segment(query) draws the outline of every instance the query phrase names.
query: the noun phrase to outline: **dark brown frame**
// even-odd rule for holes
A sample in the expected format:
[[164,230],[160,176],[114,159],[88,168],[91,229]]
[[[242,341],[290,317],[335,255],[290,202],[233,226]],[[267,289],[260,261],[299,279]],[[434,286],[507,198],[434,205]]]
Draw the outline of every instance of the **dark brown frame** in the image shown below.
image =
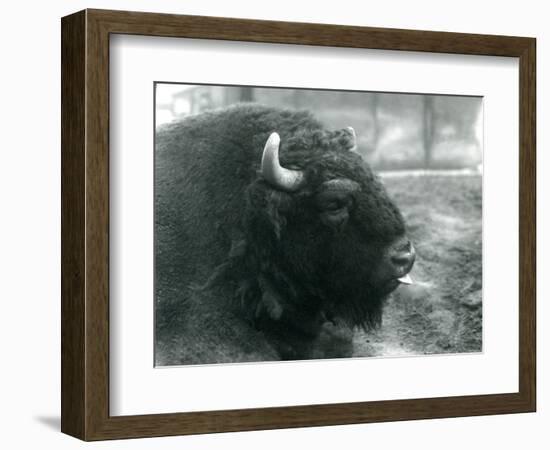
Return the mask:
[[[85,440],[93,440],[298,427],[525,412],[536,411],[536,304],[536,232],[535,189],[536,183],[535,67],[536,39],[530,38],[343,26],[98,10],[87,10],[62,18],[62,355],[62,431]],[[519,393],[282,407],[254,409],[131,416],[109,416],[109,173],[109,35],[113,33],[325,46],[518,57],[520,81],[520,137],[519,144],[520,169],[519,348]]]

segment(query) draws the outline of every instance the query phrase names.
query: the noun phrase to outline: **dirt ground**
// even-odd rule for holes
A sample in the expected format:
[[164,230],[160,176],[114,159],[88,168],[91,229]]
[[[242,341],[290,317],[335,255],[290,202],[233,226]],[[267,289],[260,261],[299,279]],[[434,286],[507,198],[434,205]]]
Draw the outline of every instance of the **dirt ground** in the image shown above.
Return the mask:
[[387,304],[380,329],[368,333],[360,332],[354,338],[355,356],[394,356],[447,353],[482,352],[482,247],[481,238],[482,216],[481,177],[476,175],[464,176],[442,176],[430,175],[387,178],[382,180],[405,216],[411,238],[417,251],[417,259],[411,275],[415,283],[410,286],[401,285],[392,295]]

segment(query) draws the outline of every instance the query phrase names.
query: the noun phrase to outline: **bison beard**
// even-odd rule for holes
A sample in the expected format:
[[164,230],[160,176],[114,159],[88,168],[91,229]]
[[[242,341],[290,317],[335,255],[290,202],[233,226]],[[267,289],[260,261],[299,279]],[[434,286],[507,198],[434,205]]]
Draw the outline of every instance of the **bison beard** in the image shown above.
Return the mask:
[[[405,229],[402,217],[379,181],[356,153],[354,130],[327,131],[308,112],[295,112],[252,105],[238,105],[227,109],[192,117],[159,130],[156,141],[156,361],[158,365],[337,357],[351,356],[352,352],[352,328],[360,327],[367,329],[380,323],[383,302],[397,285],[396,279],[409,271],[412,260],[403,268],[389,262],[398,242],[401,248]],[[207,280],[200,288],[191,284]]]

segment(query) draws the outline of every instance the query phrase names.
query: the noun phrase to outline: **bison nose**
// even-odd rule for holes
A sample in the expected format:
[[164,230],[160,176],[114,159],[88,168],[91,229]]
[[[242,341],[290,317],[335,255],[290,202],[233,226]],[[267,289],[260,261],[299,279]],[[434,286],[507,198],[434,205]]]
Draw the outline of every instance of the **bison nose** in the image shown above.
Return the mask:
[[409,240],[405,240],[405,242],[401,242],[394,246],[390,254],[390,260],[394,268],[397,275],[400,276],[406,275],[411,270],[415,260],[416,254],[415,250],[412,244]]

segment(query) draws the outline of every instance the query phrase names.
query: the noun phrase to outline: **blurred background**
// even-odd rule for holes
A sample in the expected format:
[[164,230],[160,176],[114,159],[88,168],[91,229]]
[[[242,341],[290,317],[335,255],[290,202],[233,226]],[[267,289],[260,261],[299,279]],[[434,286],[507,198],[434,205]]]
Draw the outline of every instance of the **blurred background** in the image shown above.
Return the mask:
[[368,92],[362,92],[230,86],[195,85],[164,83],[156,83],[156,126],[191,115],[241,102],[256,102],[271,106],[311,110],[330,130],[351,126],[357,131],[358,150],[374,169],[381,171],[425,170],[482,171],[482,97]]

